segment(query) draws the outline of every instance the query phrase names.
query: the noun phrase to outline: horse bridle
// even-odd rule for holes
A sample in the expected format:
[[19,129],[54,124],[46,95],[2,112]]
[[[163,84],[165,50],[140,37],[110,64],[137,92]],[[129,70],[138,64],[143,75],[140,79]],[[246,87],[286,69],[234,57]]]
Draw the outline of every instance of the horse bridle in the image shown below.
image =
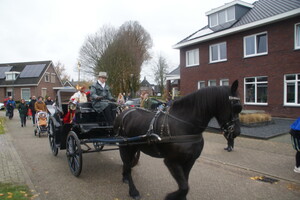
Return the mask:
[[[234,135],[233,135],[236,122],[237,121],[240,119],[238,117],[234,117],[234,113],[233,109],[236,104],[239,104],[240,106],[240,98],[238,97],[229,96],[229,100],[231,103],[231,119],[230,121],[226,123],[221,126],[221,130],[222,130],[226,139],[233,139],[234,137]],[[238,103],[233,103],[236,101],[238,101]]]

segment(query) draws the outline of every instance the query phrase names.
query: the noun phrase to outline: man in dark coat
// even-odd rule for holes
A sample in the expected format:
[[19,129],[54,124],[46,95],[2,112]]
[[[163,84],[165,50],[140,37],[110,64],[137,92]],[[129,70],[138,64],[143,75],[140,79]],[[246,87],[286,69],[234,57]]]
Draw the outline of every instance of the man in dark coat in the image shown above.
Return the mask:
[[106,120],[109,124],[110,125],[112,125],[115,118],[115,110],[114,112],[115,105],[109,102],[103,100],[114,101],[115,101],[111,94],[109,86],[105,83],[108,77],[106,72],[99,72],[99,74],[97,82],[92,85],[90,93],[92,101],[92,105],[95,110],[99,113],[103,112],[104,115]]
[[31,100],[29,104],[29,107],[32,113],[32,116],[33,126],[35,126],[35,117],[36,113],[35,108],[35,104],[37,100],[36,101],[36,96],[32,96]]

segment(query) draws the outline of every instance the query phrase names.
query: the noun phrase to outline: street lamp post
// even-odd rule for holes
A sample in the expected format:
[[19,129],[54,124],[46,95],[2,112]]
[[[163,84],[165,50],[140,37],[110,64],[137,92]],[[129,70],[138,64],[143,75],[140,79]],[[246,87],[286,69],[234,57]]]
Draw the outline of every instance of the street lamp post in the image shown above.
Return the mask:
[[132,95],[130,95],[132,99],[134,97],[133,84],[133,80],[134,74],[130,74],[130,93]]
[[78,85],[80,81],[80,70],[81,64],[79,60],[78,63]]

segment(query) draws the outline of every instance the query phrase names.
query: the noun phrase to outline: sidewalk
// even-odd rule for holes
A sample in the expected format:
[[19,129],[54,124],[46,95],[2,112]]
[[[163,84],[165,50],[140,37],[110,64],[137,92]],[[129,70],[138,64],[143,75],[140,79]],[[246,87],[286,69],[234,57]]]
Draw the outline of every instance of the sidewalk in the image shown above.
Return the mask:
[[[34,190],[34,187],[31,181],[29,176],[26,171],[18,154],[13,144],[13,141],[9,133],[5,133],[0,135],[0,183],[5,183],[24,184],[28,186],[30,190]],[[5,112],[0,112],[0,117],[4,117]]]
[[[263,126],[251,127],[241,126],[241,135],[243,136],[261,139],[268,139],[285,134],[285,133],[289,133],[290,127],[290,125],[296,120],[294,119],[277,118],[273,117],[273,123]],[[216,128],[219,128],[219,126],[216,120],[217,119],[212,119],[208,125]]]

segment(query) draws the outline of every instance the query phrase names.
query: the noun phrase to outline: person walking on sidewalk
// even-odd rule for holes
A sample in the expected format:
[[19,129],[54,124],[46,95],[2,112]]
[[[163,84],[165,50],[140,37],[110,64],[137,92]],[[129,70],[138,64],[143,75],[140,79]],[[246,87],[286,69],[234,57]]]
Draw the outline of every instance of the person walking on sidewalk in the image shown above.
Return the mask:
[[23,98],[22,100],[21,98],[21,101],[18,107],[19,114],[21,122],[21,127],[25,127],[26,125],[26,119],[28,110],[28,106]]
[[34,105],[35,112],[39,112],[44,111],[42,112],[47,112],[47,108],[45,102],[44,104],[43,98],[44,97],[40,96],[39,95],[38,100]]
[[296,154],[295,158],[296,160],[296,164],[294,168],[294,172],[299,173],[300,173],[300,116],[291,126],[291,130],[290,130],[292,145],[293,143],[293,148],[297,151]]
[[36,101],[36,96],[32,96],[31,100],[29,104],[29,108],[30,108],[32,114],[32,118],[33,126],[35,126],[35,115],[36,113],[35,108],[35,104],[37,100]]
[[14,110],[16,106],[16,104],[12,97],[13,96],[10,96],[8,102],[7,100],[6,109],[7,111],[6,116],[7,116],[10,118],[8,119],[12,119],[14,114]]

